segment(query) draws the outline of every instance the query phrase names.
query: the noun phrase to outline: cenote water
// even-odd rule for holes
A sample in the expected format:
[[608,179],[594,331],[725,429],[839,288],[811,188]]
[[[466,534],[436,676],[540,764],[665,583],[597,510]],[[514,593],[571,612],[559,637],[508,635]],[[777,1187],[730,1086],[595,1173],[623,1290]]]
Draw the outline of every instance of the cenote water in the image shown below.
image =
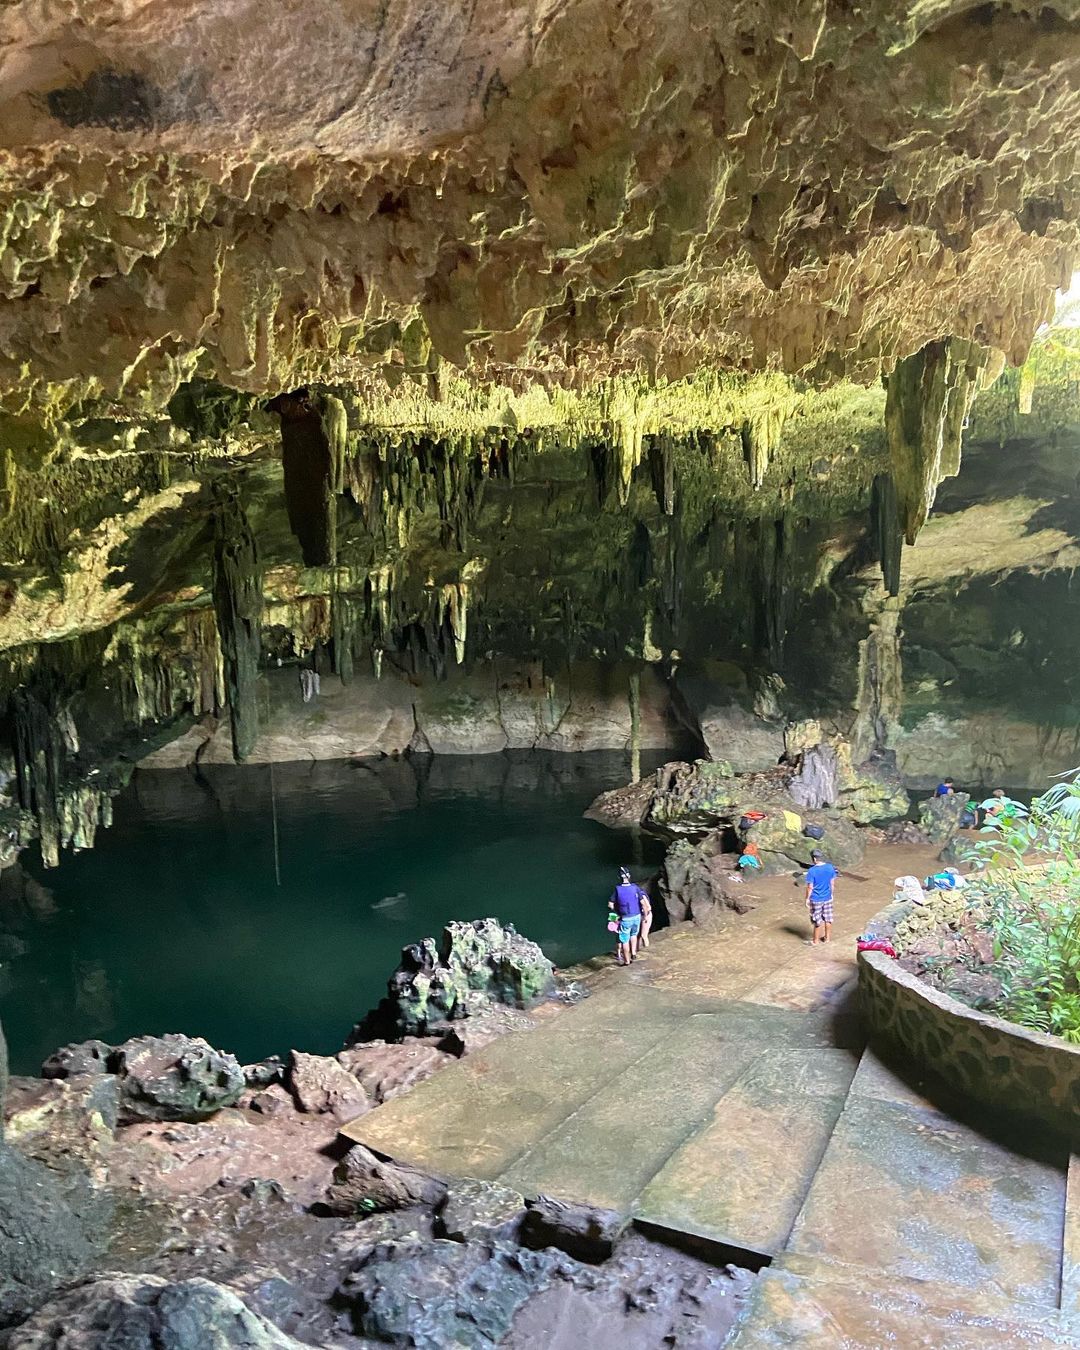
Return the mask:
[[534,754],[297,764],[140,773],[115,804],[115,823],[91,852],[64,856],[60,868],[46,872],[31,851],[0,877],[0,1007],[15,1072],[35,1072],[43,1057],[63,1043],[95,1037],[114,1043],[140,1033],[187,1032],[250,1061],[294,1047],[325,1053],[338,1049],[352,1024],[379,1000],[404,945],[439,932],[447,919],[498,916],[541,944],[556,965],[570,964],[608,948],[604,905],[622,861],[648,872],[663,855],[657,842],[584,821],[581,813],[598,792],[626,781],[629,767],[623,754]]

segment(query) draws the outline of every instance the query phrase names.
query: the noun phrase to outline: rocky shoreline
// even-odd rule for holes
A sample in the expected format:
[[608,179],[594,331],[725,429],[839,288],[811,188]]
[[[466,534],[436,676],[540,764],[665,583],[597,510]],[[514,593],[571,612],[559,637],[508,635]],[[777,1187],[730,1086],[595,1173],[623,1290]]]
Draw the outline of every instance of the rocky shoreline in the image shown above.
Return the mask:
[[43,1064],[43,1077],[10,1080],[0,1174],[0,1342],[5,1350],[78,1349],[109,1344],[104,1328],[137,1350],[199,1350],[208,1345],[274,1350],[303,1345],[528,1345],[552,1319],[571,1325],[581,1309],[634,1344],[656,1344],[678,1327],[679,1345],[703,1345],[735,1317],[751,1274],[674,1250],[628,1227],[624,1219],[489,1185],[428,1176],[341,1140],[339,1126],[392,1099],[496,1036],[535,1025],[527,1007],[546,1017],[581,990],[556,987],[553,969],[538,947],[493,920],[448,925],[440,947],[429,939],[405,951],[382,1004],[355,1028],[337,1057],[302,1053],[245,1066],[199,1039],[180,1035],[137,1037],[117,1047],[94,1041],[62,1048]]
[[[11,1079],[0,1159],[0,1228],[10,1240],[0,1255],[0,1346],[5,1350],[91,1350],[106,1325],[137,1350],[200,1350],[204,1345],[256,1347],[403,1345],[527,1346],[549,1325],[565,1328],[549,1345],[580,1345],[569,1330],[582,1318],[598,1327],[597,1345],[714,1345],[736,1318],[754,1276],[708,1253],[678,1252],[618,1216],[413,1170],[340,1137],[340,1126],[399,1096],[497,1036],[534,1026],[615,973],[604,956],[557,974],[538,946],[493,919],[448,925],[439,944],[430,938],[405,949],[382,1002],[357,1023],[336,1056],[311,1055],[299,1050],[249,1066],[188,1035],[141,1036],[114,1047],[98,1041],[65,1047],[46,1059],[41,1078]],[[733,868],[739,845],[756,838],[769,875],[800,868],[815,840],[801,826],[819,823],[826,848],[849,865],[886,833],[879,823],[907,809],[907,795],[887,762],[853,767],[845,743],[816,738],[811,726],[790,728],[791,760],[774,770],[741,775],[714,761],[665,765],[647,780],[601,796],[588,814],[609,824],[635,823],[672,841],[654,890],[669,919],[725,922],[754,906],[753,891]],[[928,832],[909,823],[888,828],[916,833],[924,844]],[[949,822],[927,821],[947,843]]]

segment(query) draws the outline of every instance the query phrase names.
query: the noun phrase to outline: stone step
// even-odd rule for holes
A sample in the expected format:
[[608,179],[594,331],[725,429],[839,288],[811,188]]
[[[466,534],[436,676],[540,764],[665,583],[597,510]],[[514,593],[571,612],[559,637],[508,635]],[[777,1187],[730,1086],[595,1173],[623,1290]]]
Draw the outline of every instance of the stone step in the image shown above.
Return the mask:
[[984,1120],[979,1130],[964,1122],[963,1106],[952,1102],[953,1114],[946,1114],[867,1051],[788,1242],[787,1252],[861,1270],[867,1288],[876,1288],[886,1275],[957,1287],[1051,1309],[1058,1307],[1061,1284],[1067,1156],[1062,1145],[1026,1137],[992,1137]]
[[634,1206],[634,1215],[640,1219],[769,1257],[783,1249],[845,1101],[856,1067],[856,1060],[847,1050],[768,1048],[759,1053],[716,1104],[708,1118],[649,1182]]
[[[552,1129],[498,1178],[502,1183],[525,1193],[540,1191],[626,1213],[657,1171],[709,1115],[714,1103],[760,1053],[757,1045],[724,1040],[708,1019],[689,1018],[678,1026],[677,1053],[665,1053],[662,1045],[652,1053],[624,1057],[625,1071],[607,1082]],[[611,1052],[616,1058],[623,1052],[616,1045]]]
[[1057,1309],[1031,1305],[970,1287],[906,1279],[885,1271],[870,1272],[800,1257],[783,1257],[755,1280],[746,1314],[724,1350],[780,1350],[795,1346],[802,1350],[880,1350],[886,1346],[912,1350],[1074,1350],[1080,1347],[1080,1337]]
[[628,985],[602,992],[537,1028],[505,1036],[428,1079],[407,1094],[343,1126],[342,1136],[409,1165],[438,1174],[493,1180],[606,1084],[626,1073],[627,1064],[655,1062],[682,1018],[672,1000],[645,988]]

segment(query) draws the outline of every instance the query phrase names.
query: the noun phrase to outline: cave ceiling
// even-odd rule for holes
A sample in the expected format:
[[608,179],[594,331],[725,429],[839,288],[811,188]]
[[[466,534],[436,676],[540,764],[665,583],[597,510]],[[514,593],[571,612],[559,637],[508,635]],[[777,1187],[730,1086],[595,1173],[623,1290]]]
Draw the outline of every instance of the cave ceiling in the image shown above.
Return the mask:
[[161,409],[181,383],[197,377],[262,396],[320,380],[366,390],[447,364],[474,384],[590,386],[613,377],[678,379],[697,370],[778,371],[820,383],[874,380],[931,343],[957,337],[1020,362],[1074,264],[1080,191],[1080,7],[1075,3],[974,5],[965,0],[710,3],[703,0],[292,0],[29,0],[0,8],[0,407],[49,420],[88,400],[113,400],[129,411]]
[[[544,624],[580,626],[597,649],[654,649],[653,622],[696,567],[703,597],[758,586],[746,567],[764,567],[778,596],[802,567],[813,586],[854,565],[892,592],[947,585],[996,565],[1042,571],[1074,565],[1077,530],[1051,509],[1080,435],[1080,340],[1043,327],[1076,265],[1080,195],[1080,5],[777,2],[309,0],[28,0],[0,5],[0,651],[77,638],[152,612],[207,607],[225,519],[252,540],[267,596],[309,642],[307,601],[363,606],[364,623],[403,628],[483,594],[492,641],[536,642]],[[901,545],[920,536],[940,483],[959,470],[961,442],[1011,448],[994,473],[1009,486],[990,504],[954,503],[900,566]],[[536,605],[499,581],[512,542],[519,574],[542,578]],[[1049,482],[1024,481],[1043,441],[1066,444]],[[611,588],[642,592],[627,616],[606,607]],[[994,546],[971,549],[972,527]]]

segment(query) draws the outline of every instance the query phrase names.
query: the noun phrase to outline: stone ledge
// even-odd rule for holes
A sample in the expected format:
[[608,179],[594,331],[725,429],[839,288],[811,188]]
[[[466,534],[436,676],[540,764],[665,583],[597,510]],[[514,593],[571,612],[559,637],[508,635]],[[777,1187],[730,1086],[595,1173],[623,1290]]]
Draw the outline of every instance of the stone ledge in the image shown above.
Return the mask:
[[860,1002],[870,1042],[897,1049],[969,1097],[987,1105],[1034,1117],[1071,1136],[1080,1136],[1080,1049],[1049,1035],[1021,1028],[1004,1020],[975,1011],[903,970],[893,959],[879,952],[861,952],[858,959]]

